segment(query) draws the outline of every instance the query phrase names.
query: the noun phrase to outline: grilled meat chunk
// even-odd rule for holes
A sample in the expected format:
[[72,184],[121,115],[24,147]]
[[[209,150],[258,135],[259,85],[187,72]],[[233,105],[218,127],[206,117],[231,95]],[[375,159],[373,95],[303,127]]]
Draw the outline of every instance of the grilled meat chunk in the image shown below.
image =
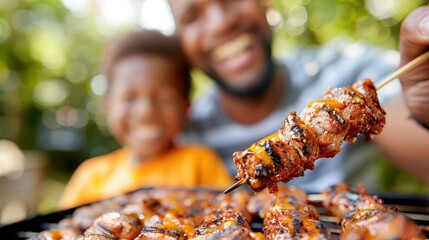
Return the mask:
[[39,233],[34,237],[28,239],[33,240],[72,240],[79,236],[79,232],[69,229],[52,229],[50,230],[46,230]]
[[379,106],[375,87],[368,78],[355,83],[352,87],[348,87],[329,89],[324,95],[324,99],[314,101],[298,116],[295,112],[289,113],[279,131],[253,144],[246,150],[233,153],[233,160],[237,167],[236,181],[245,180],[253,190],[258,192],[267,187],[272,192],[277,192],[277,182],[287,182],[294,178],[302,176],[307,169],[314,170],[314,161],[320,158],[333,157],[340,151],[344,140],[354,143],[358,135],[363,134],[369,137],[375,134],[380,134],[385,122],[385,111]]
[[253,239],[252,234],[253,236],[250,226],[247,221],[243,218],[239,212],[235,211],[230,208],[227,208],[213,211],[213,212],[206,216],[202,224],[196,229],[194,235],[189,239]]
[[85,231],[84,235],[90,235],[92,234],[105,236],[110,238],[119,239],[132,239],[138,236],[142,229],[142,225],[138,215],[134,214],[121,214],[117,212],[111,212],[102,215],[94,221],[93,225]]
[[280,204],[302,205],[307,204],[308,201],[307,194],[301,190],[297,188],[293,187],[279,186],[279,190],[276,196],[270,193],[265,189],[262,191],[257,193],[250,198],[247,207],[248,210],[253,217],[258,217],[262,219],[264,218],[266,213],[277,204],[282,203]]
[[366,190],[363,186],[361,186],[355,189],[350,188],[347,184],[343,183],[338,184],[328,188],[321,193],[324,197],[323,205],[326,210],[333,215],[341,218],[347,213],[354,210],[369,209],[377,209],[383,207],[383,201],[376,196],[367,195]]
[[263,231],[264,235],[267,240],[274,239],[278,240],[282,239],[286,239],[290,240],[295,239],[306,239],[329,240],[333,238],[326,225],[319,221],[315,219],[310,217],[306,213],[296,209],[284,209],[275,207],[270,210],[265,216],[263,224]]
[[347,214],[342,222],[342,228],[340,236],[340,240],[354,240],[358,239],[362,240],[383,239],[390,239],[407,240],[412,239],[416,240],[425,239],[425,237],[418,225],[413,221],[402,214],[394,207],[385,206],[377,209],[356,210]]

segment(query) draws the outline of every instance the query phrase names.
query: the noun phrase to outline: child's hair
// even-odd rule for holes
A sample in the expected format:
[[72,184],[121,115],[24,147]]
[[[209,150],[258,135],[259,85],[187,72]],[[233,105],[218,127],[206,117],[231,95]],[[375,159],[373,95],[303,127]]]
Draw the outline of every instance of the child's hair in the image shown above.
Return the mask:
[[183,94],[187,99],[189,96],[191,86],[190,67],[181,49],[179,41],[175,36],[167,36],[155,30],[142,30],[140,31],[130,32],[115,39],[109,44],[106,50],[102,67],[102,71],[108,82],[108,89],[110,88],[113,70],[116,64],[125,58],[135,55],[146,55],[150,54],[163,56],[169,59],[175,64],[177,69],[180,74],[177,79],[181,81],[180,85],[183,86]]

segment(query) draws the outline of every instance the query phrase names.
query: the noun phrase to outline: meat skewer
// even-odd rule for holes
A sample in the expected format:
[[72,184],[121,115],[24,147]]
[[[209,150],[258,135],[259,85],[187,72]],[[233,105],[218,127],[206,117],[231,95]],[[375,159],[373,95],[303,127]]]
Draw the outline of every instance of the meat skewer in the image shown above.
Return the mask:
[[[271,172],[264,165],[256,166],[249,166],[250,168],[246,169],[245,166],[240,166],[243,158],[250,152],[246,151],[240,152],[233,154],[233,159],[237,166],[238,170],[244,172],[244,174],[239,172],[236,177],[238,181],[230,187],[224,192],[226,194],[243,185],[247,182],[253,190],[258,191],[262,190],[265,186],[269,186],[272,192],[276,192],[275,188],[277,181],[282,181],[286,182],[292,179],[292,178],[301,176],[303,173],[303,169],[314,169],[314,160],[324,157],[330,157],[334,156],[338,152],[333,151],[331,152],[327,152],[327,155],[323,155],[323,151],[321,155],[310,155],[310,158],[304,159],[302,155],[303,152],[296,149],[293,150],[300,152],[300,159],[297,160],[292,157],[294,156],[288,156],[286,149],[285,152],[287,154],[282,154],[275,156],[271,155],[267,157],[273,160],[277,157],[278,162],[282,163],[281,160],[288,161],[289,168],[293,169],[297,167],[296,164],[300,165],[296,171],[291,174],[279,174]],[[365,95],[371,97],[376,97],[371,99],[373,100],[376,99],[375,104],[379,106],[375,91],[378,90],[397,78],[413,69],[429,58],[429,51],[424,53],[407,64],[398,69],[393,73],[389,76],[383,80],[375,87],[373,89],[372,93],[358,91]],[[274,134],[254,144],[247,150],[256,150],[260,152],[264,155],[262,150],[256,145],[260,144],[264,144],[261,146],[267,146],[267,140],[276,139],[278,134]],[[270,179],[265,184],[261,184],[259,180],[250,174],[247,173],[252,173],[262,174],[264,177]],[[329,141],[334,141],[339,139],[335,139],[335,133],[336,133],[338,138],[342,136],[339,128],[337,132],[333,132],[331,135],[332,139],[326,138],[327,142],[315,142],[318,143],[329,143]],[[342,115],[331,111],[330,114],[335,114],[331,117],[342,122],[345,118],[338,118]],[[325,101],[326,105],[334,104],[334,106],[330,106],[335,108],[336,102],[331,102]],[[301,132],[303,136],[304,134],[308,132],[298,128],[298,132]],[[324,122],[313,122],[315,127]],[[349,136],[346,140],[353,142],[355,140]],[[273,152],[273,149],[265,149],[267,153]],[[279,147],[290,147],[290,146],[279,144],[278,148]],[[341,150],[341,144],[336,144],[337,147],[340,147],[336,150]],[[282,155],[283,157],[287,157],[290,159],[281,159]],[[292,147],[294,142],[286,142],[291,143]],[[383,127],[384,123],[379,125]],[[335,124],[331,126],[335,128]],[[266,156],[262,156],[262,158],[266,158]],[[308,139],[303,138],[304,141]],[[288,117],[294,114],[292,113]],[[309,124],[306,121],[305,124]],[[366,126],[363,123],[362,126]],[[323,140],[321,137],[319,140]],[[316,148],[312,150],[318,150]],[[276,165],[282,165],[281,163]],[[345,129],[341,129],[345,131]],[[379,134],[379,132],[375,134]],[[329,151],[329,144],[328,149]]]
[[354,83],[352,87],[334,88],[329,89],[324,95],[324,99],[314,101],[309,104],[299,116],[294,111],[288,115],[279,131],[265,138],[250,146],[247,150],[233,153],[233,160],[237,167],[236,179],[240,182],[245,181],[256,192],[268,187],[271,193],[276,191],[278,181],[287,182],[296,177],[302,176],[305,170],[314,168],[314,161],[319,158],[335,156],[340,151],[343,141],[355,142],[358,134],[365,134],[369,139],[373,135],[380,134],[385,123],[385,113],[379,104],[375,87],[368,78]]

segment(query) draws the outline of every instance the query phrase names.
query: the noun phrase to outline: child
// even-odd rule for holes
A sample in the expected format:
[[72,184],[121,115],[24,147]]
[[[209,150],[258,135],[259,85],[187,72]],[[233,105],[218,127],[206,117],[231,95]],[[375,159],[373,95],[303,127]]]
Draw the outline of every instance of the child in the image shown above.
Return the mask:
[[109,128],[116,139],[122,144],[123,148],[109,154],[90,159],[82,163],[73,175],[60,202],[60,208],[68,208],[120,194],[145,186],[162,186],[187,187],[200,186],[216,188],[225,188],[234,183],[223,163],[213,151],[201,146],[175,146],[174,140],[186,123],[186,117],[190,84],[189,68],[185,61],[178,44],[177,39],[165,36],[155,31],[131,32],[114,41],[107,49],[103,69],[108,82],[108,90],[104,100],[105,110]]

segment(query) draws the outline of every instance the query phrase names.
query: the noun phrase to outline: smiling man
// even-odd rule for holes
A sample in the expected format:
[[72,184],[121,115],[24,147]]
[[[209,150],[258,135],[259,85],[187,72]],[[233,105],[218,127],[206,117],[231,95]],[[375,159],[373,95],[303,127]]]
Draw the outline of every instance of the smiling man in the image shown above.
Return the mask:
[[[298,49],[289,53],[285,58],[274,61],[271,54],[272,33],[265,16],[266,7],[259,0],[169,0],[176,24],[176,31],[186,55],[191,64],[211,77],[216,83],[211,92],[200,99],[194,105],[191,112],[192,123],[185,138],[208,144],[218,150],[228,165],[232,175],[236,170],[231,158],[233,152],[245,149],[258,140],[278,130],[289,112],[302,110],[310,100],[318,98],[329,87],[339,87],[349,85],[360,78],[367,77],[377,80],[394,71],[399,62],[399,56],[365,44],[342,41],[331,42],[317,49]],[[380,91],[380,98],[388,113],[388,123],[383,134],[376,139],[381,149],[391,157],[394,162],[428,182],[429,178],[425,173],[429,168],[429,152],[426,148],[429,144],[429,132],[407,117],[411,114],[397,94],[401,86],[393,84]],[[316,191],[342,180],[347,180],[366,165],[367,161],[374,158],[374,152],[370,145],[359,142],[353,145],[345,144],[342,152],[333,159],[316,161],[316,170],[305,173],[305,177],[296,179],[291,183],[310,191]],[[420,28],[429,29],[428,23],[422,20],[424,16],[429,16],[428,7],[422,7],[411,14],[404,24],[401,39],[402,47],[400,64],[404,64],[420,54],[429,47],[429,38],[421,33]],[[411,112],[419,121],[429,125],[429,115],[422,110],[429,110],[429,72],[423,67],[414,72],[414,77],[405,77],[401,79],[405,89],[407,103]],[[417,91],[420,98],[410,100],[411,91]]]

